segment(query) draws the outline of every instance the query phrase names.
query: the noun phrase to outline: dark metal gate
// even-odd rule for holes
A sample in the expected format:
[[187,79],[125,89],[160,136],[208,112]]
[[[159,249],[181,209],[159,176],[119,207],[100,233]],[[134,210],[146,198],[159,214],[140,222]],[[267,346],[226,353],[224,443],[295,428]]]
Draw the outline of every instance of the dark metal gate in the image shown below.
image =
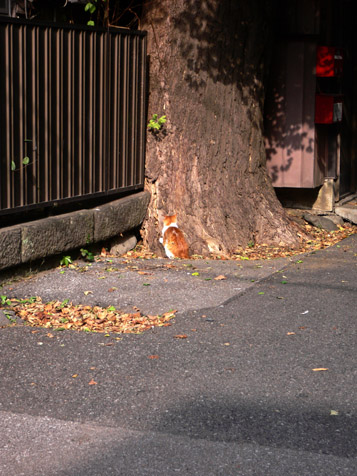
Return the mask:
[[4,18],[0,20],[0,214],[53,203],[139,189],[143,188],[144,176],[146,114],[146,33],[114,28],[107,30],[36,24]]

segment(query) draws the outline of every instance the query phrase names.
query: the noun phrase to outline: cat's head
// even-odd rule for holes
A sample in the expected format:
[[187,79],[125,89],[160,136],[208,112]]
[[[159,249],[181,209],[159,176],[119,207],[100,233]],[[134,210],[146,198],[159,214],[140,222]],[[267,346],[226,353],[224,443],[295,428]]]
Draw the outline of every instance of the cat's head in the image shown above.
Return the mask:
[[165,216],[163,221],[164,225],[165,226],[167,227],[177,222],[177,214],[173,214],[175,215]]

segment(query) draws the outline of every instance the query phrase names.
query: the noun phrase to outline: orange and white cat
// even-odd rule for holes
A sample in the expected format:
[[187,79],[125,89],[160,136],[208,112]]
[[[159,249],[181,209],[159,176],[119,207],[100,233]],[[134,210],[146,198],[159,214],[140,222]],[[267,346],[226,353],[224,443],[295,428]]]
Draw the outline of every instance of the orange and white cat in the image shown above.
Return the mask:
[[162,237],[159,241],[164,245],[166,255],[171,259],[176,258],[189,258],[189,248],[184,236],[183,232],[178,228],[177,223],[177,214],[170,216],[165,216],[163,222]]

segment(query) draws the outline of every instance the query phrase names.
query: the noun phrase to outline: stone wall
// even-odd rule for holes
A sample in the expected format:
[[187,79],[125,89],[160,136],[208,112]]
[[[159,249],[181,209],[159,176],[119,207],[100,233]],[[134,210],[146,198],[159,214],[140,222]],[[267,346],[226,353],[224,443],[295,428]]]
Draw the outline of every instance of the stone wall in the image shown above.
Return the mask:
[[0,229],[0,270],[61,253],[73,249],[86,246],[105,240],[116,237],[140,226],[145,216],[151,195],[144,191],[133,195],[116,200],[93,209],[77,211],[57,216],[50,217],[6,228]]

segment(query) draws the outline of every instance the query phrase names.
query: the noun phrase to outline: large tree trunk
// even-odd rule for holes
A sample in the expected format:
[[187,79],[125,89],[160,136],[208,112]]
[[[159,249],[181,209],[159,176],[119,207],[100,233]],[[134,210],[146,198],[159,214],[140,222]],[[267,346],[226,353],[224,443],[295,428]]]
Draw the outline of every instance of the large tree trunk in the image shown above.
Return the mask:
[[263,80],[267,45],[269,48],[271,8],[266,7],[272,2],[261,0],[149,0],[145,6],[143,27],[148,31],[148,52],[150,56],[149,118],[155,113],[167,116],[167,123],[162,131],[155,135],[148,133],[146,172],[146,187],[153,195],[143,230],[143,240],[153,251],[160,252],[158,241],[163,215],[177,213],[179,227],[185,232],[192,253],[228,253],[249,242],[293,244],[297,242],[296,232],[276,197],[265,167],[265,154],[262,132],[262,113],[264,97]]

